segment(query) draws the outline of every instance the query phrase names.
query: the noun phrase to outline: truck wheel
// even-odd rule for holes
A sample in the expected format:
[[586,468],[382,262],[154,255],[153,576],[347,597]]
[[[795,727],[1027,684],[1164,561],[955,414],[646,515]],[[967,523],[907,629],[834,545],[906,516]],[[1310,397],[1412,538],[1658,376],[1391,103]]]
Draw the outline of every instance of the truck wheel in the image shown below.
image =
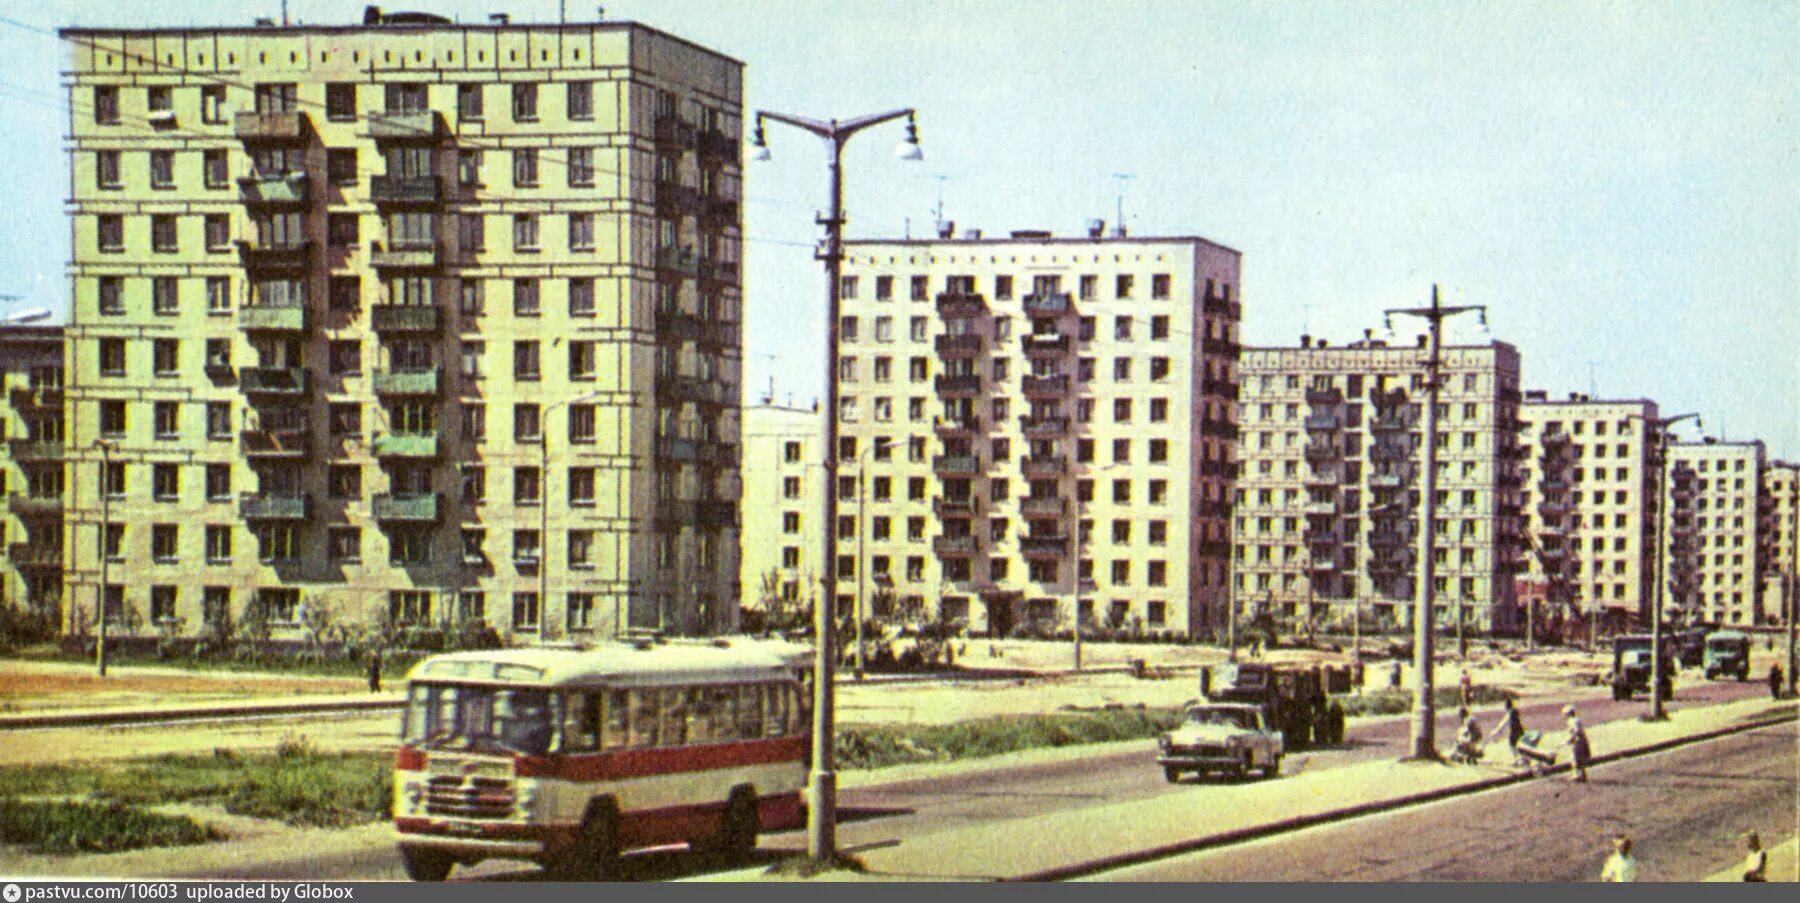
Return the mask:
[[717,854],[733,859],[744,859],[755,849],[760,826],[757,811],[754,789],[741,788],[734,791],[725,808],[717,835],[692,844],[697,850]]
[[1627,688],[1615,685],[1612,689],[1612,697],[1614,701],[1621,701],[1628,700],[1631,694]]
[[400,854],[403,867],[410,880],[421,882],[444,882],[453,869],[455,862],[449,855],[439,851],[425,850],[412,847],[400,847]]
[[613,803],[608,802],[591,804],[582,824],[576,843],[557,857],[550,870],[561,880],[586,881],[614,880],[620,854],[618,835],[618,815]]
[[1332,742],[1342,745],[1345,741],[1346,717],[1343,706],[1334,704],[1332,708]]
[[1181,775],[1181,771],[1173,766],[1166,766],[1164,769],[1165,779],[1167,783],[1173,784],[1178,783]]
[[1748,675],[1748,670],[1740,670],[1737,675],[1738,682],[1743,682],[1747,681]]

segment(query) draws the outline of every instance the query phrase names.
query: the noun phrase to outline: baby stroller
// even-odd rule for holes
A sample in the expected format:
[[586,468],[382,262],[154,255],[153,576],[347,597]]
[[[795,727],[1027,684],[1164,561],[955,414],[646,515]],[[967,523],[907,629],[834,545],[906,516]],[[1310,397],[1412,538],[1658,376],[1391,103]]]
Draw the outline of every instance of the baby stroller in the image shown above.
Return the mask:
[[1480,732],[1466,727],[1459,732],[1456,744],[1450,755],[1451,762],[1473,765],[1478,763],[1483,756],[1485,745],[1480,736]]
[[1530,767],[1535,775],[1542,775],[1556,763],[1556,753],[1552,750],[1543,750],[1539,746],[1543,739],[1543,731],[1527,731],[1522,735],[1517,748],[1518,754],[1522,761]]

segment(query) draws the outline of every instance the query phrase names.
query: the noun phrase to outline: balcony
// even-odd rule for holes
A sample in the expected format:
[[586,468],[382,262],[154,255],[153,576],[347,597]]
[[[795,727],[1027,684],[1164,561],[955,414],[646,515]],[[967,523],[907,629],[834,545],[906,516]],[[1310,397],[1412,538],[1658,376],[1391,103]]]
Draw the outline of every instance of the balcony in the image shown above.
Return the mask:
[[370,201],[377,205],[390,206],[416,205],[435,206],[442,201],[441,180],[435,175],[418,176],[375,176],[370,179]]
[[1334,557],[1317,557],[1310,559],[1309,570],[1317,572],[1334,572],[1338,570],[1340,566],[1338,560]]
[[370,138],[380,141],[405,141],[434,142],[439,138],[441,118],[435,111],[427,110],[409,111],[370,112],[366,118],[367,133]]
[[1390,530],[1373,530],[1368,533],[1368,544],[1374,548],[1387,548],[1402,547],[1408,545],[1414,541],[1414,536],[1410,531]]
[[733,443],[714,441],[702,441],[697,444],[698,462],[703,465],[717,467],[734,465],[739,463],[739,454],[737,445]]
[[699,526],[714,528],[729,528],[737,526],[737,503],[720,500],[701,500],[696,503],[696,522]]
[[61,569],[63,565],[63,547],[37,542],[14,542],[7,547],[8,559],[13,566],[20,568],[34,568]]
[[1232,320],[1241,319],[1241,304],[1221,297],[1206,297],[1202,303],[1202,309],[1204,313],[1222,315]]
[[1570,484],[1569,480],[1562,476],[1545,476],[1539,482],[1539,488],[1545,492],[1561,492],[1570,488]]
[[660,402],[689,402],[708,405],[727,405],[735,402],[728,387],[698,377],[678,375],[662,375],[657,378],[656,391]]
[[963,357],[978,354],[983,350],[984,340],[980,334],[965,334],[941,335],[934,339],[934,348],[941,357]]
[[1305,447],[1303,454],[1307,461],[1315,464],[1340,460],[1343,454],[1342,449],[1328,442],[1309,442]]
[[1547,431],[1540,437],[1539,444],[1546,449],[1557,448],[1570,445],[1572,440],[1569,434],[1560,430]]
[[1408,568],[1408,559],[1396,557],[1395,558],[1373,559],[1367,564],[1367,570],[1371,576],[1377,576],[1396,577],[1402,575]]
[[1035,293],[1025,295],[1022,300],[1022,307],[1025,315],[1035,317],[1051,317],[1069,313],[1073,310],[1072,297],[1069,293]]
[[692,315],[678,310],[666,310],[658,309],[655,315],[654,327],[660,340],[673,342],[698,341],[703,331],[704,322]]
[[707,257],[700,260],[698,267],[698,275],[704,281],[725,286],[736,285],[740,268],[738,261],[713,257]]
[[1557,519],[1565,516],[1572,510],[1572,506],[1566,501],[1557,501],[1545,500],[1539,504],[1538,511],[1541,517],[1548,519]]
[[306,114],[298,112],[268,113],[241,112],[234,116],[234,135],[242,142],[292,142],[301,140],[305,132]]
[[1058,456],[1048,457],[1024,457],[1021,462],[1021,472],[1027,479],[1050,478],[1062,477],[1068,473],[1068,463],[1066,458]]
[[238,179],[242,200],[246,205],[265,206],[304,206],[310,202],[310,179],[304,171],[277,174],[259,175]]
[[671,217],[698,213],[700,208],[700,195],[697,189],[683,184],[674,179],[658,179],[654,184],[654,203],[660,216]]
[[1373,432],[1404,432],[1413,428],[1409,418],[1404,415],[1389,413],[1370,418],[1369,427]]
[[981,392],[981,377],[977,374],[965,374],[961,375],[941,375],[935,378],[934,384],[938,395],[950,397],[973,397]]
[[279,305],[263,304],[243,307],[238,310],[238,323],[240,328],[247,331],[304,332],[308,329],[308,312],[306,307],[298,302]]
[[251,270],[294,270],[308,268],[310,261],[310,255],[313,245],[312,241],[299,241],[282,243],[237,241],[241,264]]
[[933,539],[933,552],[940,557],[973,557],[977,552],[977,540],[972,534],[962,536],[939,536]]
[[1312,406],[1335,406],[1343,403],[1344,399],[1342,392],[1335,388],[1308,387],[1305,392],[1305,401]]
[[1344,540],[1342,536],[1334,530],[1328,529],[1315,529],[1307,531],[1305,538],[1307,545],[1320,548],[1334,547],[1342,544]]
[[1029,558],[1040,558],[1061,557],[1067,554],[1068,540],[1066,536],[1025,535],[1019,538],[1021,554]]
[[304,426],[290,429],[273,429],[245,430],[240,433],[240,445],[243,455],[252,458],[305,458],[311,454],[311,430]]
[[1386,442],[1371,445],[1369,451],[1370,461],[1384,463],[1399,463],[1412,461],[1413,451],[1410,445],[1402,445],[1396,442]]
[[441,368],[410,370],[376,371],[372,377],[372,388],[377,395],[430,396],[438,394],[441,381]]
[[976,476],[980,471],[980,461],[975,455],[941,455],[933,458],[933,469],[935,473],[949,475]]
[[307,395],[310,389],[309,372],[303,368],[287,367],[251,367],[240,370],[239,385],[243,392],[250,395],[267,397],[275,399],[298,399]]
[[398,523],[435,523],[439,521],[442,502],[442,493],[424,493],[420,494],[378,494],[372,498],[372,516],[377,522]]
[[438,266],[439,252],[438,244],[434,241],[414,241],[392,242],[385,246],[379,243],[371,243],[369,257],[370,266],[382,269],[430,269]]
[[20,438],[8,440],[10,456],[17,462],[38,462],[59,461],[64,458],[65,443],[61,439]]
[[684,248],[671,245],[657,248],[655,255],[655,266],[664,276],[685,277],[693,278],[699,276],[699,257],[691,248]]
[[737,139],[720,130],[710,129],[699,130],[697,151],[700,155],[714,158],[730,163],[737,163],[739,158],[740,145]]
[[718,321],[703,321],[699,339],[702,345],[717,349],[737,349],[740,344],[738,323]]
[[245,493],[240,498],[239,514],[244,520],[276,521],[302,521],[310,518],[310,495],[303,493]]
[[979,417],[971,416],[963,419],[939,418],[934,425],[935,432],[938,436],[947,438],[964,437],[969,437],[981,432],[981,422]]
[[1307,430],[1318,431],[1330,431],[1339,429],[1341,424],[1337,417],[1327,414],[1314,414],[1305,418],[1304,425]]
[[1070,386],[1070,379],[1066,376],[1024,376],[1022,383],[1022,393],[1028,397],[1058,397],[1068,395]]
[[1327,487],[1334,488],[1338,486],[1341,480],[1341,475],[1334,470],[1321,471],[1313,470],[1305,475],[1302,479],[1302,485],[1309,487]]
[[379,333],[399,333],[434,334],[441,328],[442,312],[437,306],[418,305],[378,304],[370,308],[371,329]]
[[1334,499],[1325,501],[1309,501],[1303,506],[1304,514],[1318,516],[1335,516],[1338,512],[1338,504]]
[[683,463],[697,462],[699,457],[699,447],[697,442],[691,439],[671,436],[659,436],[656,440],[656,454],[658,458],[667,461]]
[[1067,500],[1061,497],[1032,497],[1028,496],[1020,499],[1020,507],[1021,515],[1025,517],[1061,517],[1067,514]]
[[697,144],[700,133],[698,127],[676,113],[667,112],[657,114],[653,123],[653,139],[657,144],[685,150],[693,147]]
[[371,444],[371,451],[375,457],[432,459],[438,457],[438,437],[436,433],[398,433],[376,435]]
[[1237,440],[1240,436],[1240,428],[1237,424],[1224,421],[1207,420],[1201,424],[1201,432],[1203,436],[1228,440]]
[[933,512],[941,516],[968,517],[978,515],[980,511],[980,503],[978,497],[968,496],[957,498],[938,496],[933,501]]
[[1372,473],[1368,479],[1368,484],[1371,489],[1397,489],[1405,485],[1406,480],[1403,475],[1395,473]]
[[12,513],[20,517],[37,518],[60,517],[64,509],[64,499],[60,496],[38,496],[19,494],[11,494],[8,499],[8,506]]
[[64,403],[64,390],[60,387],[41,387],[15,386],[9,392],[9,401],[15,409],[48,409],[61,408]]
[[736,225],[739,220],[740,202],[736,199],[713,196],[703,196],[700,200],[701,214],[706,223],[715,229],[724,228]]
[[1069,419],[1062,417],[1041,417],[1021,416],[1020,421],[1021,430],[1026,437],[1053,437],[1065,435],[1069,429]]
[[1021,336],[1021,346],[1025,356],[1059,355],[1069,353],[1073,348],[1073,339],[1067,334],[1027,334]]
[[697,521],[697,501],[675,498],[661,498],[657,500],[654,514],[657,521],[663,524],[675,526],[694,525]]
[[939,315],[947,319],[967,318],[982,316],[987,312],[987,302],[985,296],[973,293],[947,292],[936,296],[936,305]]
[[1207,378],[1202,380],[1202,394],[1217,396],[1234,401],[1239,400],[1242,391],[1238,384],[1223,380]]

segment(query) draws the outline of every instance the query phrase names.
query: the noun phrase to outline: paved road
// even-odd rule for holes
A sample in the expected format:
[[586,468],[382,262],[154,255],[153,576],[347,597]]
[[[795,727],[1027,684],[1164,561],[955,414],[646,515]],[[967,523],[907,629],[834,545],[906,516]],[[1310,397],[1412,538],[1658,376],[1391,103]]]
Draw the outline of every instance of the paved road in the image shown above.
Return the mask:
[[1641,881],[1696,881],[1731,864],[1741,853],[1739,833],[1755,827],[1774,843],[1792,836],[1796,829],[1795,757],[1800,751],[1800,731],[1787,724],[1600,766],[1586,786],[1551,777],[1391,814],[1304,831],[1096,875],[1090,880],[1197,881],[1594,881],[1609,850],[1608,838],[1621,831],[1635,838]]
[[[970,771],[948,777],[904,781],[846,790],[840,794],[840,845],[853,851],[859,846],[887,843],[907,836],[983,822],[1030,818],[1052,812],[1149,798],[1179,790],[1168,785],[1153,761],[1154,747],[1147,741],[1140,750],[1085,756],[1054,762]],[[385,843],[348,852],[298,856],[293,861],[249,864],[207,872],[215,878],[378,880],[403,877],[391,848]],[[1291,755],[1283,764],[1288,773],[1404,756],[1411,726],[1402,718],[1352,726],[1343,747]],[[625,880],[660,880],[722,869],[722,863],[682,851],[661,851],[628,856]],[[1701,683],[1679,688],[1673,709],[1744,698],[1760,691],[1757,684]],[[1616,718],[1635,717],[1647,710],[1647,702],[1614,703],[1600,691],[1585,687],[1577,700],[1588,727]],[[517,863],[494,862],[456,872],[458,876],[506,879],[533,877],[538,873]],[[760,854],[765,860],[805,849],[804,833],[796,831],[762,837]],[[1522,707],[1528,728],[1556,729],[1561,725],[1559,700]],[[1440,720],[1440,747],[1446,747],[1455,727],[1453,714]]]

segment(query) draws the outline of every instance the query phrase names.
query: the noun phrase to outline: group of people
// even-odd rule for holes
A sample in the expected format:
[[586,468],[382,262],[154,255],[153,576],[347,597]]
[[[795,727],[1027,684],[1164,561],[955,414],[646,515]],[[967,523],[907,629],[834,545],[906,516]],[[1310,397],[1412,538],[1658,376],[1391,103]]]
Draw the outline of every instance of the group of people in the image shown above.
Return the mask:
[[[1533,744],[1527,743],[1529,733],[1524,726],[1521,715],[1511,699],[1507,697],[1504,701],[1500,719],[1491,732],[1484,734],[1478,721],[1471,713],[1467,703],[1459,711],[1460,727],[1452,757],[1454,761],[1472,764],[1480,760],[1487,744],[1497,738],[1503,738],[1512,754],[1513,764],[1535,769],[1551,760],[1552,756],[1540,753],[1533,757]],[[1569,782],[1588,783],[1588,769],[1591,757],[1591,749],[1585,729],[1574,705],[1567,705],[1562,709],[1566,732],[1564,746],[1569,750],[1572,766]]]
[[[1634,843],[1627,834],[1617,834],[1612,839],[1613,851],[1603,866],[1600,878],[1602,882],[1635,882],[1638,878],[1638,863],[1632,852]],[[1767,882],[1767,851],[1763,848],[1758,831],[1750,830],[1743,835],[1747,851],[1741,874],[1741,880],[1747,882]]]

